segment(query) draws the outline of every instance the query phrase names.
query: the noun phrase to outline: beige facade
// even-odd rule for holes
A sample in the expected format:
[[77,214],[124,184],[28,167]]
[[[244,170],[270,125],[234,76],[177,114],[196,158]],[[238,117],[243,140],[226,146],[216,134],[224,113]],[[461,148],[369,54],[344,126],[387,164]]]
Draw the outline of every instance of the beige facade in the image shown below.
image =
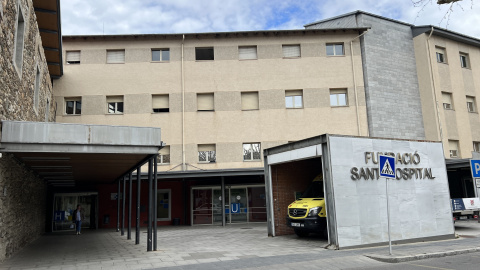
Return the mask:
[[480,117],[477,106],[480,95],[480,41],[472,38],[432,27],[432,36],[429,31],[415,37],[414,41],[417,67],[426,139],[443,141],[445,158],[471,158],[474,150],[479,151],[480,135]]
[[[255,32],[170,35],[88,36],[63,38],[64,60],[80,60],[64,64],[64,75],[54,85],[58,122],[162,127],[162,141],[167,144],[170,156],[169,162],[160,166],[159,171],[181,170],[184,162],[187,170],[264,167],[261,159],[244,160],[243,144],[260,143],[262,149],[326,133],[367,136],[368,132],[362,66],[359,41],[355,38],[362,32],[358,30],[333,31],[301,30],[285,31],[263,31]],[[213,60],[197,60],[196,48],[213,48]],[[199,151],[210,151],[213,144],[216,156],[215,162],[199,162]],[[347,94],[346,106],[332,106],[330,98],[343,91]],[[169,50],[169,61],[152,61],[152,50]],[[285,45],[299,45],[301,56],[284,57]],[[77,114],[66,111],[67,101],[81,101],[81,110]],[[342,44],[344,51],[334,56],[327,56],[327,46]],[[123,110],[108,112],[107,103],[111,101],[123,101]],[[154,112],[152,104],[168,101],[168,112]],[[293,108],[286,108],[286,101],[293,102]],[[106,63],[121,61],[124,50],[124,63]]]

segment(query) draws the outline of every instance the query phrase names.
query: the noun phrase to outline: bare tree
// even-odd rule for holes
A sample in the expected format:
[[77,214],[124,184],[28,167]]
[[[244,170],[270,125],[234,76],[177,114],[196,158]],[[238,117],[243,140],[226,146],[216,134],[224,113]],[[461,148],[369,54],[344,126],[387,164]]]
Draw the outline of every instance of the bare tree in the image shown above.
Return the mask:
[[[464,2],[468,0],[437,0],[437,5],[449,5],[449,6],[445,14],[439,23],[440,25],[445,19],[446,21],[446,28],[448,28],[448,26],[450,18],[451,13],[454,11],[454,8],[459,8],[464,11],[463,3],[458,3],[463,1]],[[416,7],[420,7],[420,9],[418,13],[417,14],[417,18],[418,18],[420,14],[425,8],[428,4],[433,4],[435,0],[411,0],[415,8]],[[473,0],[470,0],[471,4],[470,8],[473,9]]]

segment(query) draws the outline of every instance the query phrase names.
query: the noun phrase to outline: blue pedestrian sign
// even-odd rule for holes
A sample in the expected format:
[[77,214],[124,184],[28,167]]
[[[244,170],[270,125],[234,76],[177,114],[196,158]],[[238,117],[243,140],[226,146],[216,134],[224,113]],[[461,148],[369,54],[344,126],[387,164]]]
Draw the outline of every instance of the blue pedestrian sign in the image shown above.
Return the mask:
[[480,178],[480,160],[475,160],[471,159],[470,161],[472,174],[474,178]]
[[381,177],[394,178],[396,177],[395,172],[395,158],[390,156],[380,155],[379,156],[379,167],[380,175]]

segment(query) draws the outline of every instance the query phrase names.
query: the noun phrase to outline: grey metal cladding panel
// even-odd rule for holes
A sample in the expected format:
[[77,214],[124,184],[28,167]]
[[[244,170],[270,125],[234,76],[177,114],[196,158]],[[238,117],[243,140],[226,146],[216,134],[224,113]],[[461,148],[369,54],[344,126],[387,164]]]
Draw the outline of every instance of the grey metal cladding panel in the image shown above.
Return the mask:
[[324,22],[321,22],[317,24],[305,27],[307,28],[305,29],[322,29],[343,28],[348,28],[357,27],[356,19],[355,18],[355,14],[352,14],[352,15],[345,17],[340,18]]
[[116,126],[91,126],[91,143],[94,144],[124,145],[154,145],[158,146],[161,145],[161,133],[160,128],[132,127]]
[[364,36],[363,49],[364,76],[366,87],[367,109],[370,135],[376,137],[384,137],[408,139],[424,139],[425,135],[416,67],[412,34],[409,26],[362,14],[358,17],[360,25],[371,26],[371,30]]
[[28,122],[6,121],[2,121],[2,142],[7,143],[7,142],[16,143],[44,143],[67,144],[88,144],[88,126],[72,124],[58,124],[39,122]]

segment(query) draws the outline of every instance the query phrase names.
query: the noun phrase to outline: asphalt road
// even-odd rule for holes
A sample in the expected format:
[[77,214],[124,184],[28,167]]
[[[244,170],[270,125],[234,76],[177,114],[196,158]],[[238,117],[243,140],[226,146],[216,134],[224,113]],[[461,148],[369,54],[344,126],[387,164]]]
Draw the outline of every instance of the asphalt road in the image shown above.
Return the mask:
[[436,258],[402,263],[386,263],[380,266],[370,267],[354,268],[357,269],[369,270],[378,269],[401,270],[439,269],[437,270],[476,270],[480,269],[480,252],[476,253],[472,253],[460,255],[450,256],[440,258]]

